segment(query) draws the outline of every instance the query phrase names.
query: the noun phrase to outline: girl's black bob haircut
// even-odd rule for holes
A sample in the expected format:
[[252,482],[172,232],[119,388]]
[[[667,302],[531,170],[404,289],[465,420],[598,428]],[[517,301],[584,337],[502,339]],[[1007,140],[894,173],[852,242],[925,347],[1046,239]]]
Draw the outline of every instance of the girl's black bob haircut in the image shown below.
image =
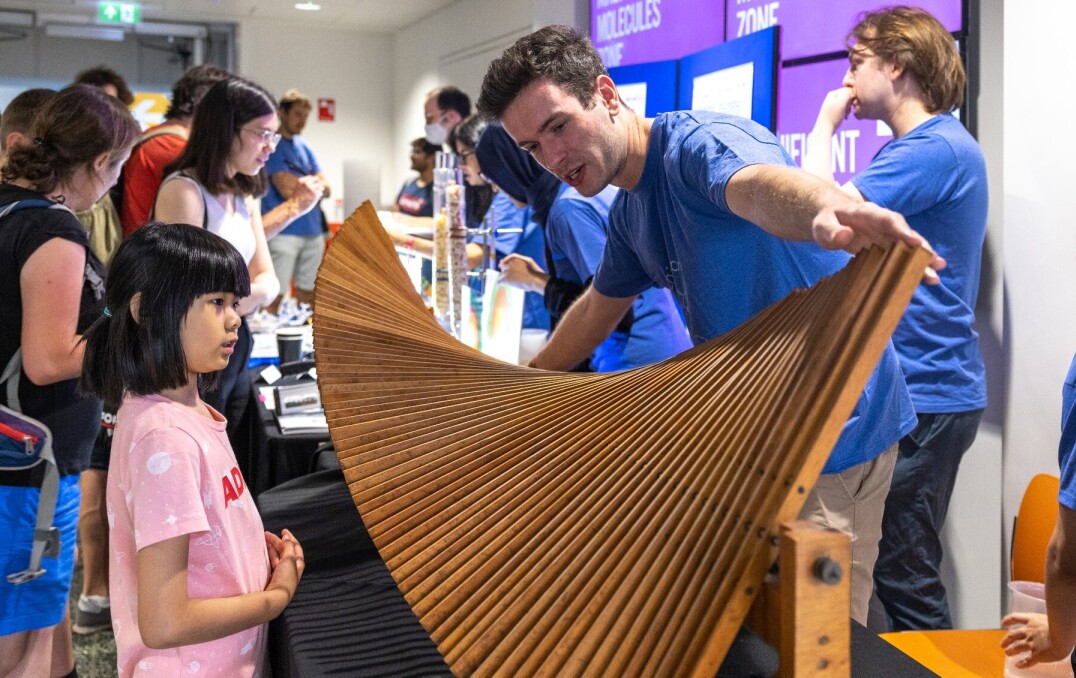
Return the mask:
[[[107,313],[91,325],[84,335],[86,347],[79,390],[118,405],[125,395],[141,396],[181,387],[189,381],[180,332],[181,326],[195,299],[204,293],[227,292],[243,298],[251,293],[248,266],[236,248],[219,236],[192,225],[151,222],[122,243],[110,262],[106,290]],[[214,388],[219,374],[202,375],[201,388]],[[138,318],[132,316],[132,299],[139,294]]]

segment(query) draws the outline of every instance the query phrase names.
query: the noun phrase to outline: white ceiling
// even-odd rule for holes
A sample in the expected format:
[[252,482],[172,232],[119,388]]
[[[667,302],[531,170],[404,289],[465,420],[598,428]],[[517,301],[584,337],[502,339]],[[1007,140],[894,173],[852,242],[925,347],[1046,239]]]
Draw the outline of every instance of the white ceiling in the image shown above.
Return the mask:
[[[378,33],[394,32],[454,2],[456,0],[314,0],[322,6],[320,11],[305,11],[294,9],[297,0],[148,0],[142,3],[142,21],[223,22],[233,22],[250,17],[292,22],[305,25],[343,27]],[[0,0],[0,9],[31,10],[44,15],[68,15],[72,20],[83,21],[96,19],[97,0]]]

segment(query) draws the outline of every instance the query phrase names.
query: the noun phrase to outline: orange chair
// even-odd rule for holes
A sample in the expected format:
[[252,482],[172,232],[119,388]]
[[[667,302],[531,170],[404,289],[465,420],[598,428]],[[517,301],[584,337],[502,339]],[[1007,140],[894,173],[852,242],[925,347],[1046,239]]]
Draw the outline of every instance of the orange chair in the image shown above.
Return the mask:
[[1060,486],[1060,477],[1044,474],[1038,474],[1030,482],[1022,500],[1014,525],[1011,550],[1011,581],[1021,581],[1044,582],[1047,546],[1054,530],[1058,516],[1058,497]]
[[[998,629],[982,630],[908,631],[879,634],[882,638],[943,678],[1003,678],[1005,655],[999,644],[1006,631]],[[1058,493],[1061,480],[1056,476],[1040,474],[1032,479],[1025,492],[1015,521],[1011,546],[1011,580],[1044,582],[1046,549],[1058,517]]]

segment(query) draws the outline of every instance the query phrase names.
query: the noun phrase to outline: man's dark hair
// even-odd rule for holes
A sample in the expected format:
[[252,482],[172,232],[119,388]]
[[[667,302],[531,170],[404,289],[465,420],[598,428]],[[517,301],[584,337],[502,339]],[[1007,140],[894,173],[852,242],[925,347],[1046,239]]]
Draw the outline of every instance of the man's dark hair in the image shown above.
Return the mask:
[[228,71],[210,64],[202,64],[187,69],[178,81],[173,85],[170,105],[165,114],[165,119],[172,120],[185,118],[193,116],[195,108],[207,91],[218,82],[232,76]]
[[196,108],[188,141],[181,155],[163,171],[165,176],[177,170],[192,170],[198,180],[213,196],[228,192],[259,198],[267,192],[268,182],[264,168],[253,176],[239,174],[232,177],[227,176],[227,165],[232,152],[233,144],[244,126],[253,120],[276,112],[277,106],[271,95],[262,87],[245,79],[232,77],[213,85]]
[[[151,222],[122,242],[110,263],[106,299],[109,314],[97,319],[84,334],[86,346],[79,389],[111,403],[120,403],[125,393],[137,396],[153,394],[187,385],[189,375],[181,339],[181,326],[195,299],[204,293],[227,292],[242,298],[250,293],[249,271],[242,255],[227,241],[205,229],[189,225]],[[205,388],[215,387],[219,372],[201,376],[200,383]],[[132,300],[138,294],[138,319],[132,315]]]
[[422,151],[426,155],[432,155],[437,152],[442,150],[441,146],[436,145],[429,143],[425,137],[417,137],[411,141],[412,148]]
[[112,85],[117,91],[117,98],[126,106],[130,106],[134,101],[134,97],[122,75],[105,65],[100,65],[94,68],[83,71],[76,76],[73,84],[84,84],[102,88],[107,85]]
[[33,88],[20,93],[10,101],[0,117],[0,151],[5,150],[7,136],[13,132],[18,132],[24,135],[28,134],[31,123],[36,113],[44,107],[47,102],[57,94],[55,90],[44,88]]
[[500,56],[491,62],[484,77],[477,105],[479,113],[487,119],[499,119],[523,89],[536,80],[543,77],[578,99],[586,110],[592,107],[596,78],[609,74],[588,37],[567,26],[555,25],[545,27],[519,39]]
[[443,86],[432,91],[429,95],[434,97],[439,110],[444,111],[453,110],[457,112],[461,117],[465,117],[471,114],[471,102],[469,96],[457,87],[453,86]]

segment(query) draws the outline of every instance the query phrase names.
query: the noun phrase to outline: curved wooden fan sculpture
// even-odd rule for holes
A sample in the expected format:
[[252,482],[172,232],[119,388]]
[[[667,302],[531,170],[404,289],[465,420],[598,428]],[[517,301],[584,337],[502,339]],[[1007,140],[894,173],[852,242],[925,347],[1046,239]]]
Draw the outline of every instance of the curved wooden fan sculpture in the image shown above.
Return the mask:
[[399,587],[456,675],[714,675],[776,554],[776,527],[796,517],[929,260],[927,253],[901,245],[862,253],[847,268],[810,289],[794,292],[733,331],[661,363],[624,372],[601,374],[554,373],[505,364],[461,344],[439,327],[416,293],[368,202],[349,218],[330,246],[317,278],[314,335],[320,390],[334,443],[356,506]]

